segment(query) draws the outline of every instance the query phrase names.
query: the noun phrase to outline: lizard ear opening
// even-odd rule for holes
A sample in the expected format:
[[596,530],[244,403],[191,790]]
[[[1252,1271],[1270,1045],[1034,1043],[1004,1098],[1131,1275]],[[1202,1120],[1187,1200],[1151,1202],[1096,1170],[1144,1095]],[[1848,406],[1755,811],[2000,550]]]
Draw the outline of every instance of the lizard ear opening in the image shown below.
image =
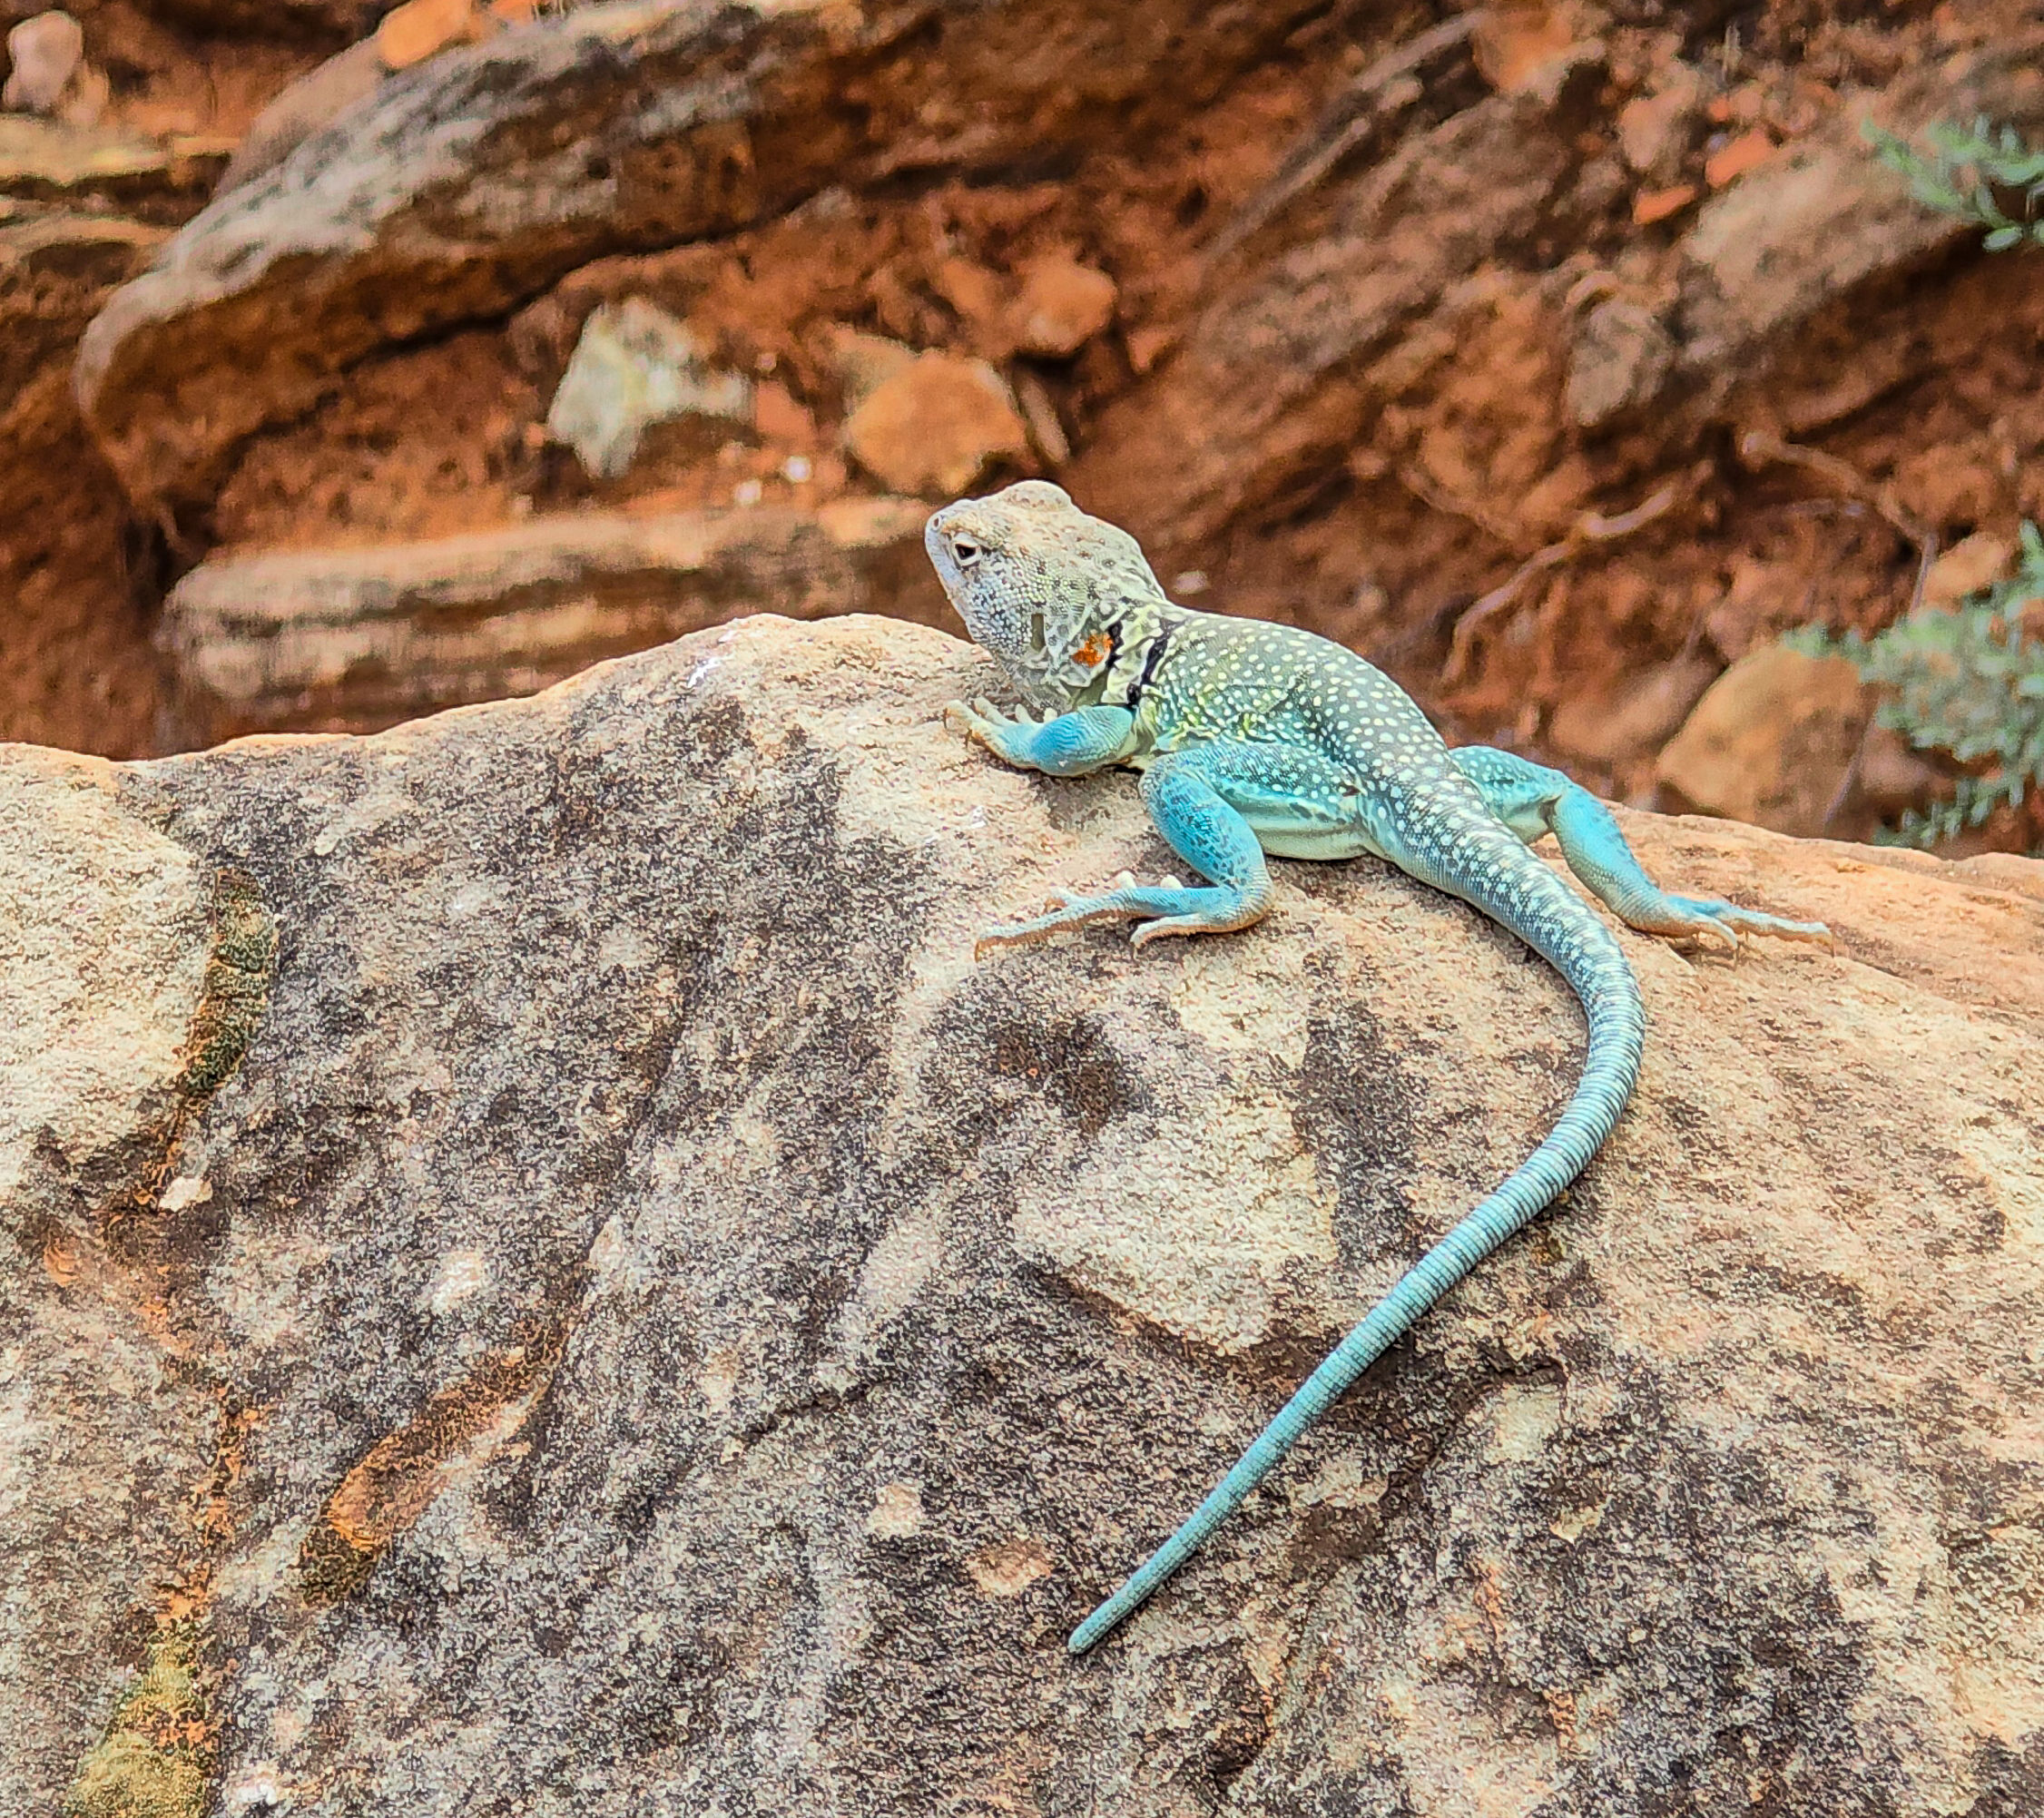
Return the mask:
[[1045,649],[1047,642],[1045,616],[1040,611],[1032,614],[1030,620],[1030,644],[1032,651],[1041,653]]

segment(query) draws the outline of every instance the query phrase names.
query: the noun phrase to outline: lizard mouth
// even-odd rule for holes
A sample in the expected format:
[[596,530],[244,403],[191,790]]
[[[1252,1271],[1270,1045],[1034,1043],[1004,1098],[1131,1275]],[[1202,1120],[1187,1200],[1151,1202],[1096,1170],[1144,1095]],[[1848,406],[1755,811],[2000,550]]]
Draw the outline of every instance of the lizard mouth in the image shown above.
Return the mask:
[[926,552],[949,592],[954,581],[961,576],[961,573],[951,554],[948,534],[948,507],[932,514],[926,523],[924,539]]

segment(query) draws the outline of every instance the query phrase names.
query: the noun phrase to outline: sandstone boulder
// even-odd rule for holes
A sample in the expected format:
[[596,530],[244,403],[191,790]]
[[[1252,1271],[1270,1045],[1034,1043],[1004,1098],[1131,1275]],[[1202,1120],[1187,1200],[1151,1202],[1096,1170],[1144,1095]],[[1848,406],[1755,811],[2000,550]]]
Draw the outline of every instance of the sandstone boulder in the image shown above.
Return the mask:
[[2008,575],[2015,562],[2017,548],[2014,539],[1981,530],[1969,536],[1937,556],[1925,577],[1921,604],[1934,610],[1951,610],[1970,595],[1985,591]]
[[1647,182],[1670,183],[1679,175],[1683,160],[1698,133],[1711,84],[1695,66],[1675,58],[1656,74],[1652,92],[1636,96],[1618,111],[1617,123],[1619,149],[1631,170]]
[[300,143],[374,93],[388,71],[375,40],[371,37],[349,45],[289,84],[271,99],[252,122],[221,174],[218,192],[224,194],[280,164]]
[[192,570],[166,600],[157,638],[170,669],[172,746],[201,745],[254,730],[373,731],[438,708],[532,693],[594,663],[772,604],[801,618],[885,608],[932,623],[955,623],[921,552],[927,507],[912,500],[848,498],[812,512],[777,506],[636,516],[589,512],[535,519],[513,527],[413,543],[225,555]]
[[1610,690],[1570,701],[1556,712],[1548,731],[1555,745],[1563,754],[1608,767],[1660,748],[1681,726],[1720,673],[1716,663],[1691,654],[1650,666]]
[[596,478],[617,478],[628,469],[647,431],[655,425],[681,420],[695,423],[712,444],[754,427],[755,388],[748,375],[713,366],[700,339],[687,325],[644,299],[633,297],[616,305],[602,304],[588,317],[550,406],[545,426],[550,436],[575,449],[585,471]]
[[1656,764],[1658,780],[1689,807],[1794,834],[1820,834],[1852,768],[1873,707],[1873,697],[1851,663],[1841,657],[1814,657],[1771,643],[1741,658],[1704,693]]
[[90,199],[144,204],[152,219],[174,212],[181,221],[192,211],[186,200],[220,169],[224,154],[217,142],[208,140],[156,140],[123,128],[78,125],[25,115],[0,113],[0,194],[48,202]]
[[1029,446],[1028,431],[1011,390],[987,361],[940,352],[924,353],[880,382],[844,422],[844,446],[865,468],[888,487],[909,494],[947,497],[968,489],[997,460],[1025,457]]
[[[1574,44],[1559,55],[1560,86],[1513,87],[1401,139],[1388,157],[1322,172],[1320,225],[1292,250],[1217,285],[1173,359],[1104,412],[1072,481],[1105,516],[1189,545],[1284,502],[1306,473],[1337,465],[1425,361],[1450,359],[1459,345],[1458,291],[1473,273],[1540,268],[1539,222],[1561,221],[1606,201],[1576,183],[1581,155],[1574,136],[1597,74],[1589,44]],[[1682,236],[1673,310],[1592,315],[1567,399],[1577,425],[1588,429],[1656,404],[1695,427],[1816,315],[1872,279],[1906,270],[1970,231],[1913,201],[1906,185],[1870,156],[1860,126],[1865,116],[1912,133],[1929,120],[1990,115],[2034,136],[2044,123],[2043,39],[2030,32],[1901,74],[1883,93],[1856,95],[1795,144],[1714,194]],[[1688,185],[1642,194],[1636,222],[1677,213],[1695,195]],[[1169,470],[1155,477],[1158,448],[1174,450]]]
[[822,337],[833,369],[843,391],[848,410],[854,410],[880,386],[913,363],[918,350],[899,341],[833,324]]
[[9,74],[0,92],[0,107],[44,115],[54,114],[84,64],[85,34],[76,19],[66,12],[52,9],[22,21],[5,34]]
[[1743,1811],[2019,1818],[2044,1786],[2041,1136],[2044,868],[1793,843],[1749,828],[1627,816],[1646,860],[1670,881],[1833,922],[1841,950],[1773,949],[1730,968],[1626,935],[1652,1018],[1640,1096],[1581,1186],[1420,1327],[1128,1631],[1076,1662],[1068,1627],[1199,1497],[1333,1336],[1537,1139],[1570,1086],[1581,1030],[1560,984],[1476,914],[1377,865],[1281,865],[1277,912],[1253,933],[1137,956],[1109,931],[975,965],[973,932],[1064,886],[1164,864],[1125,776],[1061,784],[999,770],[940,729],[939,704],[993,680],[967,646],[896,622],[749,620],[595,670],[533,700],[469,709],[369,738],[268,738],[131,767],[12,747],[0,761],[1,1199],[0,1810],[38,1813],[167,1786],[192,1813],[836,1813],[1658,1814]]
[[1112,322],[1117,292],[1113,280],[1106,273],[1066,256],[1052,256],[1032,262],[1022,271],[1017,306],[1018,347],[1030,353],[1060,358],[1071,355]]
[[1675,344],[1656,314],[1636,303],[1613,298],[1589,310],[1574,336],[1564,402],[1570,419],[1581,428],[1599,428],[1656,397],[1674,358]]
[[0,418],[45,364],[61,359],[109,288],[133,273],[163,238],[167,230],[117,214],[47,203],[13,201],[0,196]]
[[405,69],[457,44],[479,42],[488,35],[496,21],[478,0],[405,0],[382,18],[375,34],[379,56],[388,69]]
[[1028,259],[1010,276],[956,256],[940,261],[934,274],[934,285],[948,304],[970,325],[973,343],[989,359],[1006,360],[1017,351],[1052,359],[1067,358],[1112,322],[1118,290],[1108,274],[1062,251]]

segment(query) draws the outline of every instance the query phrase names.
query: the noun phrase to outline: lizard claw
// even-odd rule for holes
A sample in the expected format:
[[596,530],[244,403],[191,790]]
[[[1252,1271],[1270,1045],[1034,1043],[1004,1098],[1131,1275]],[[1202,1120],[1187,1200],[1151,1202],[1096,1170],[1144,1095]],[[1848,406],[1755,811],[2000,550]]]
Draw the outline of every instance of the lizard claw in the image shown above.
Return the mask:
[[1010,711],[999,707],[982,695],[973,702],[973,712],[982,720],[997,726],[1027,725],[1034,726],[1045,723],[1051,715],[1038,713],[1025,705]]
[[1025,711],[1013,714],[1005,712],[983,696],[976,698],[970,705],[956,699],[946,703],[942,710],[942,721],[947,729],[961,730],[968,740],[975,740],[994,749],[994,738],[1002,729],[1019,724],[1036,724],[1035,719]]
[[1673,938],[1726,943],[1729,957],[1735,962],[1748,944],[1759,935],[1821,945],[1835,952],[1836,938],[1823,923],[1793,921],[1715,899],[1666,899],[1675,912],[1675,924],[1665,931]]
[[981,715],[960,701],[953,700],[944,704],[941,713],[941,722],[946,730],[961,732],[968,742],[976,740],[985,741],[985,723]]
[[1740,931],[1714,920],[1707,920],[1690,930],[1691,938],[1700,947],[1713,947],[1723,952],[1731,963],[1736,965],[1744,949],[1745,941]]
[[1070,924],[1042,925],[1069,904],[1071,899],[1061,896],[1052,899],[1044,917],[1034,921],[988,929],[976,938],[973,953],[975,961],[984,959],[989,953],[1006,948],[1037,944]]

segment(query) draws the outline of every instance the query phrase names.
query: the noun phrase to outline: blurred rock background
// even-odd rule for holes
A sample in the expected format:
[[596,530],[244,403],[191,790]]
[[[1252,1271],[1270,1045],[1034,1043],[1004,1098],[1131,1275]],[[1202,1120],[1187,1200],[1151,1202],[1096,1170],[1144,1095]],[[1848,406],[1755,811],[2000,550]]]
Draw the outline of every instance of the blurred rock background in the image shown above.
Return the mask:
[[[918,545],[928,501],[1038,473],[1135,530],[1181,600],[1302,623],[1359,648],[1411,688],[1450,735],[1523,749],[1624,800],[1855,838],[1936,788],[1935,772],[1878,728],[1851,666],[1777,649],[1777,634],[1805,623],[1870,630],[2007,572],[2022,517],[2044,511],[2038,270],[1913,202],[1861,135],[1980,115],[2044,130],[2044,27],[2031,4],[1510,4],[1481,13],[1399,4],[1107,6],[1056,0],[738,6],[463,0],[76,0],[64,11],[0,0],[7,46],[0,170],[0,735],[133,757],[268,728],[375,728],[437,706],[532,690],[596,660],[751,610],[948,619]],[[2019,850],[2044,830],[2008,810],[1971,841]]]

